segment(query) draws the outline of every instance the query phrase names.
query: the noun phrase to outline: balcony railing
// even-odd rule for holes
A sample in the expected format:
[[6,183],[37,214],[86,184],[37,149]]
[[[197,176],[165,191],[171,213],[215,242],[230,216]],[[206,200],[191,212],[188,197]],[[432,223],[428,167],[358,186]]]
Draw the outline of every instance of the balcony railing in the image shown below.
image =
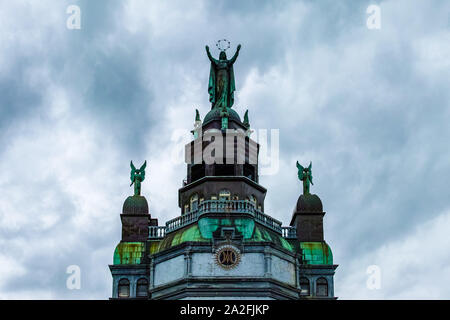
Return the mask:
[[282,227],[282,235],[284,238],[291,239],[296,239],[297,237],[296,231],[296,227],[288,226],[290,227]]
[[197,221],[200,213],[199,210],[193,210],[195,211],[188,212],[183,215],[176,218],[170,220],[166,222],[166,233],[168,233],[174,231],[183,227],[187,225]]
[[149,229],[149,239],[160,239],[164,238],[166,231],[166,227],[164,226],[150,226]]
[[256,208],[253,202],[246,200],[205,200],[199,204],[197,208],[180,216],[166,222],[166,226],[155,226],[149,227],[149,239],[159,239],[165,236],[164,235],[177,230],[197,221],[203,215],[211,213],[221,213],[234,214],[245,213],[254,217],[255,221],[269,228],[287,238],[296,238],[295,227],[283,227],[281,222],[265,214]]
[[247,200],[206,200],[201,202],[197,210],[202,214],[207,213],[246,213],[251,214],[255,212],[255,208],[254,203]]
[[258,210],[255,210],[254,214],[255,218],[256,221],[270,228],[279,233],[283,232],[282,231],[282,223],[279,221],[265,214]]

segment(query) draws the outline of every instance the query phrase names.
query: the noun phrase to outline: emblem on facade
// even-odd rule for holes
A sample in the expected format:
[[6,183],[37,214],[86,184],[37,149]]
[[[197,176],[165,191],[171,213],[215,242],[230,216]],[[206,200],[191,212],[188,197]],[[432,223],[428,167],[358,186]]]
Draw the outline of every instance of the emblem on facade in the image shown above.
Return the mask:
[[215,257],[216,263],[221,267],[225,269],[231,269],[235,267],[239,264],[241,255],[239,249],[231,245],[223,245],[216,250]]

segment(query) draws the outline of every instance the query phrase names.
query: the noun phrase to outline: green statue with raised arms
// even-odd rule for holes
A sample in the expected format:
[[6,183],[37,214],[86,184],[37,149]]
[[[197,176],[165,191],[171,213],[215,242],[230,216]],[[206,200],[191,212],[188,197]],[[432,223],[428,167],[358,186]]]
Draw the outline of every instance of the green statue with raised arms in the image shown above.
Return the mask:
[[136,169],[132,161],[131,162],[130,164],[131,170],[130,180],[132,181],[130,185],[131,187],[134,183],[134,195],[140,195],[141,193],[141,182],[145,180],[145,176],[146,160],[144,163],[139,169]]
[[212,104],[212,108],[220,108],[224,114],[226,112],[226,108],[231,108],[234,102],[235,83],[233,65],[237,58],[241,47],[240,43],[233,57],[229,60],[227,60],[225,49],[221,49],[219,56],[219,60],[214,59],[211,54],[207,45],[206,48],[207,55],[211,63],[208,90],[210,97],[210,101]]

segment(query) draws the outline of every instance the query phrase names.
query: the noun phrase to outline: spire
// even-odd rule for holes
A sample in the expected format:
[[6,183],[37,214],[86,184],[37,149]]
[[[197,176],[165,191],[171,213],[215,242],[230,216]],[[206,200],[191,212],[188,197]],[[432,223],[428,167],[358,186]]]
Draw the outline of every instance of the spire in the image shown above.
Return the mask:
[[244,115],[244,119],[243,124],[248,130],[250,127],[248,116],[248,111],[247,109]]
[[191,132],[194,136],[194,139],[197,139],[199,135],[199,131],[201,130],[202,123],[198,109],[195,109],[196,113],[195,117],[194,128]]
[[247,109],[244,115],[244,118],[243,125],[246,129],[246,134],[249,138],[250,137],[254,130],[252,130],[250,129],[250,125],[248,115],[248,109]]

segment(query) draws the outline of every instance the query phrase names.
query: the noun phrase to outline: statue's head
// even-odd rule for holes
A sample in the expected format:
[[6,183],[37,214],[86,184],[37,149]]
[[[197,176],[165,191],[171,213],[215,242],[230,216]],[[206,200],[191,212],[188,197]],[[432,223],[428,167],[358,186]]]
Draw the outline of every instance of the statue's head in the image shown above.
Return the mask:
[[225,51],[221,51],[219,56],[219,60],[227,60],[226,52]]

